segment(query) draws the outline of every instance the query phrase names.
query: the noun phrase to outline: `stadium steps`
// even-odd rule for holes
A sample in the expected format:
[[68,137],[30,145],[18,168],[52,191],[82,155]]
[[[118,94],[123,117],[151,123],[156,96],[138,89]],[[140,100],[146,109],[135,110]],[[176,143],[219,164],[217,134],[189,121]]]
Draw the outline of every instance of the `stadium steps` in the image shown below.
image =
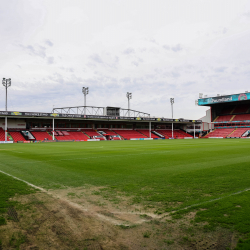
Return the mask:
[[229,136],[232,137],[246,137],[243,135],[247,134],[246,135],[248,134],[247,131],[250,131],[246,128],[238,128]]
[[104,140],[107,140],[105,136],[102,136],[104,135],[97,130],[95,130],[98,134],[104,138]]
[[123,137],[116,132],[117,131],[109,130],[115,133],[116,135],[120,136],[121,140],[124,140],[124,137]]
[[136,131],[145,136],[148,138],[150,137],[148,136],[140,131],[141,130],[136,130]]
[[216,121],[219,117],[218,115],[214,120],[213,122],[217,122]]
[[89,138],[91,137],[82,131],[81,132]]
[[237,128],[233,130],[227,137],[230,137],[237,129]]
[[208,135],[216,130],[215,128],[213,131],[211,131],[204,136],[204,138],[209,138]]
[[243,137],[249,137],[250,135],[250,130],[248,129],[240,136]]
[[231,119],[229,120],[232,121],[236,115],[233,115]]
[[165,138],[165,136],[164,136],[158,132],[156,131],[152,131],[152,133],[153,133],[157,136],[161,138]]

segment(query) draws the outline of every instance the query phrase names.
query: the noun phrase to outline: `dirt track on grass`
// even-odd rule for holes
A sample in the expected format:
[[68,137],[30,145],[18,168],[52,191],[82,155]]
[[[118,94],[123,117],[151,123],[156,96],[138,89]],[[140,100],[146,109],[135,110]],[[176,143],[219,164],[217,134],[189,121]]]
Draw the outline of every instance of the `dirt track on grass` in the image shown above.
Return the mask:
[[180,220],[171,220],[171,216],[161,218],[153,213],[153,207],[146,210],[138,205],[131,205],[128,197],[120,197],[119,202],[111,202],[98,194],[99,188],[92,187],[84,188],[71,188],[49,191],[48,193],[40,192],[33,194],[14,198],[21,204],[14,209],[16,213],[17,219],[12,220],[8,220],[7,225],[0,227],[0,235],[2,238],[2,249],[15,249],[15,248],[35,250],[46,249],[56,250],[61,249],[126,249],[171,249],[226,249],[226,247],[233,249],[236,245],[237,239],[235,234],[227,230],[219,229],[217,231],[207,233],[202,230],[204,223],[194,226],[192,222],[195,216],[196,212],[190,213]]

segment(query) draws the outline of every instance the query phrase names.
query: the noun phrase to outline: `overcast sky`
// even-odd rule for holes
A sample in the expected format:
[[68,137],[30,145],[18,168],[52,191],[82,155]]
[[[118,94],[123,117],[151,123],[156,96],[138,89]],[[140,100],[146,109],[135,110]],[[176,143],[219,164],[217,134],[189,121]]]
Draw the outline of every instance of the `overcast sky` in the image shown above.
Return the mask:
[[[219,94],[230,94],[250,91],[250,0],[244,0],[54,0],[0,0],[0,78],[12,78],[12,85],[8,90],[8,110],[21,111],[37,111],[50,112],[54,107],[75,106],[84,105],[83,86],[88,87],[87,106],[113,106],[127,108],[126,92],[132,92],[131,109],[149,113],[157,117],[171,117],[170,97],[175,97],[174,118],[198,119],[205,115],[206,107],[194,106],[200,92],[212,96]],[[5,89],[1,84],[0,93],[0,110],[5,110]]]

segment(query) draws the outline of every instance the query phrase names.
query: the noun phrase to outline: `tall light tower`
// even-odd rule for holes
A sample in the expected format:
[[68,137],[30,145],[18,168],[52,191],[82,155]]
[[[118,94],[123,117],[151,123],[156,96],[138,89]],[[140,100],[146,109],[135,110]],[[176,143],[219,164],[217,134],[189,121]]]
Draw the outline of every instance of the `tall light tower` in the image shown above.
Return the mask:
[[130,118],[130,99],[132,99],[132,93],[128,92],[127,92],[126,96],[128,99],[128,115]]
[[[174,98],[170,98],[171,107],[172,113],[172,120],[173,118],[173,110]],[[173,137],[173,121],[172,123],[172,139]]]
[[86,97],[89,92],[89,88],[87,87],[82,87],[82,92],[84,95],[84,113],[86,116]]
[[[11,78],[7,79],[3,78],[2,83],[3,85],[6,89],[6,98],[5,109],[7,112],[7,90],[9,86],[10,88],[11,84]],[[7,141],[7,115],[5,118],[5,141]]]

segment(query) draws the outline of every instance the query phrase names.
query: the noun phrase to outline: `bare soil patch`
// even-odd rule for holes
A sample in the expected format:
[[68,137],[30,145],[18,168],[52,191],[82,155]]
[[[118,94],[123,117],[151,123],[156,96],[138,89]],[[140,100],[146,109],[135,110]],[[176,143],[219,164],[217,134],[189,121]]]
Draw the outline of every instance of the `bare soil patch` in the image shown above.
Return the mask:
[[203,229],[204,224],[193,224],[196,212],[192,212],[188,214],[183,218],[178,220],[173,220],[170,215],[163,217],[154,214],[152,209],[146,209],[142,206],[130,204],[130,198],[120,196],[119,203],[110,201],[108,197],[104,198],[98,194],[99,188],[90,187],[86,188],[71,188],[49,191],[48,193],[40,192],[24,196],[20,196],[15,198],[20,204],[11,211],[12,215],[6,215],[6,218],[16,216],[16,218],[9,219],[7,225],[0,226],[0,235],[2,238],[2,249],[31,249],[35,250],[46,249],[75,249],[112,249],[177,249],[202,249],[232,249],[236,246],[237,236],[228,230],[222,229],[212,232],[205,232]]

